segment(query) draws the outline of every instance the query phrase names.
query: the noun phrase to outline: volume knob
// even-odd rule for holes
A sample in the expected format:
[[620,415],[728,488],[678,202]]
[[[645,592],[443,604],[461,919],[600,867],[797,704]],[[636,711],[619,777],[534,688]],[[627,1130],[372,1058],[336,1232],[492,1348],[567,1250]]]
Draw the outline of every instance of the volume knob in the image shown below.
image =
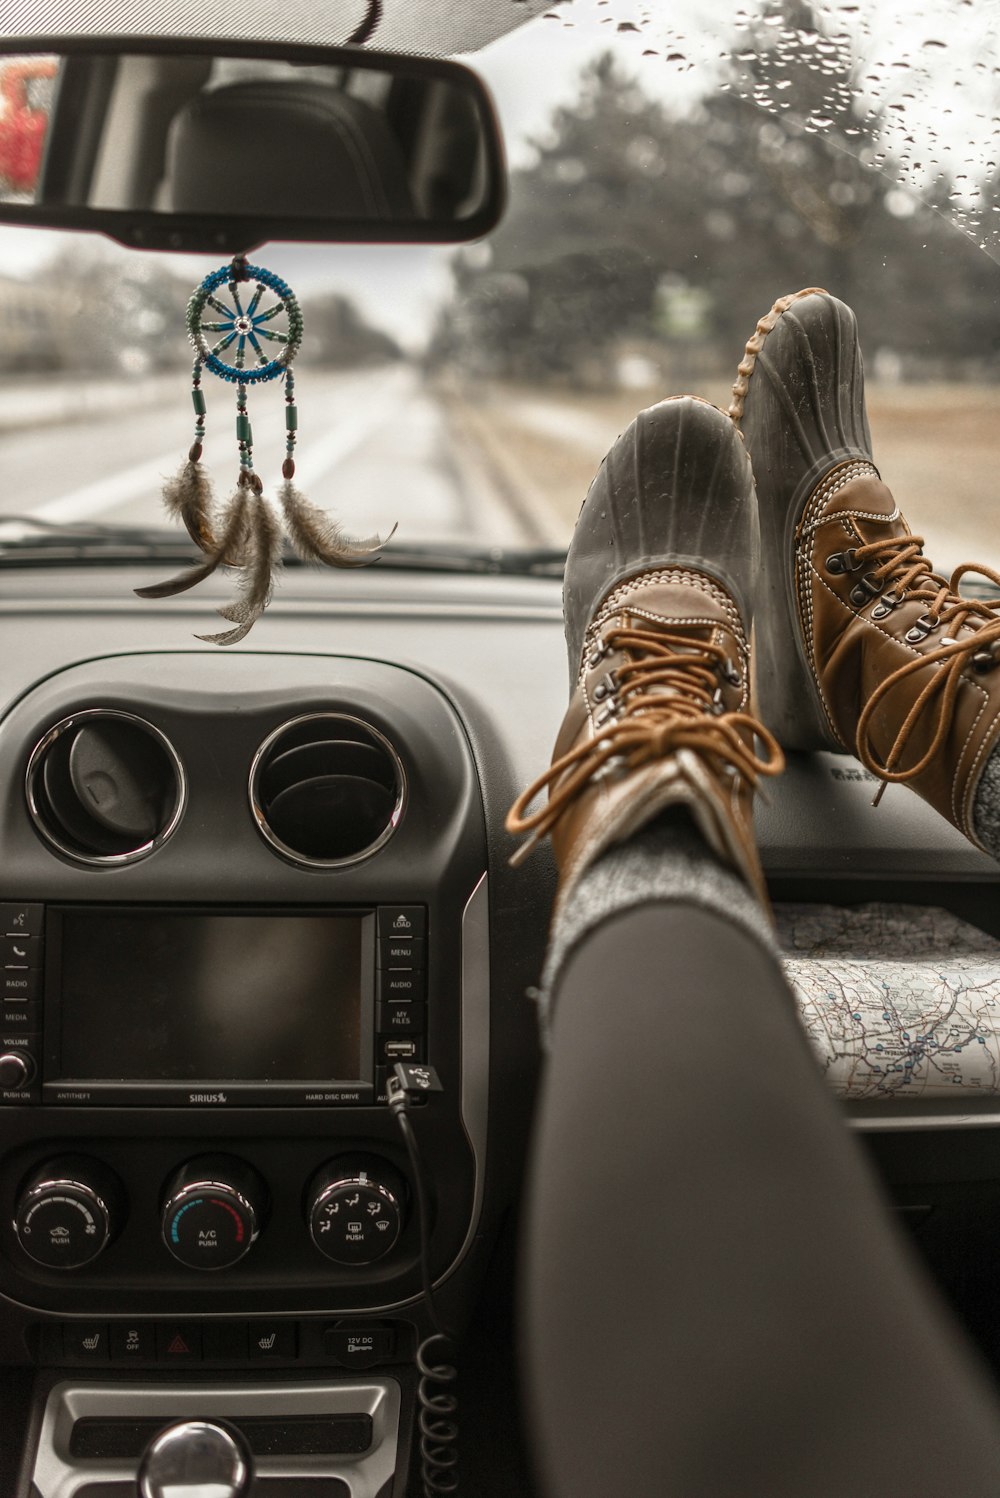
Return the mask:
[[0,1090],[11,1091],[21,1090],[29,1084],[33,1076],[33,1065],[29,1055],[17,1052],[0,1053]]

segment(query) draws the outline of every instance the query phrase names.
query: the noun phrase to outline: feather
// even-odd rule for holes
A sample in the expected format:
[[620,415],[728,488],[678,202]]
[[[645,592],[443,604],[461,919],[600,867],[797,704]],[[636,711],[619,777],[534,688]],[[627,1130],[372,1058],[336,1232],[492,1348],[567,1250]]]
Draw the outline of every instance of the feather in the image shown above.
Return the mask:
[[268,502],[258,497],[247,517],[248,530],[245,545],[245,561],[238,599],[217,611],[221,617],[234,624],[237,628],[217,634],[196,636],[204,641],[221,645],[233,644],[244,638],[270,602],[276,573],[281,564],[282,532],[278,519]]
[[361,539],[353,539],[344,535],[340,524],[304,497],[289,480],[280,485],[279,495],[290,540],[295,551],[303,560],[319,562],[335,567],[358,567],[370,564],[395,532],[396,525],[384,540],[377,535]]
[[217,545],[213,524],[214,500],[210,481],[200,462],[188,460],[174,477],[164,483],[163,496],[165,507],[172,518],[182,522],[196,545],[207,554],[215,552]]
[[188,590],[212,574],[220,564],[229,563],[231,556],[243,554],[246,548],[248,524],[248,496],[245,489],[237,489],[230,501],[223,518],[221,535],[204,561],[159,584],[133,590],[141,598],[156,599],[173,596]]

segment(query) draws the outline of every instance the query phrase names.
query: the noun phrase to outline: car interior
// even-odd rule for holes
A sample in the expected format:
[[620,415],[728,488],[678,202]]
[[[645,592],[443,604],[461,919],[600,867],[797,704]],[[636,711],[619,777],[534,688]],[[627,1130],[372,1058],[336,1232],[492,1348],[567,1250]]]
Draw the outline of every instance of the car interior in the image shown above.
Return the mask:
[[[972,547],[996,566],[997,197],[995,94],[1000,52],[994,17],[953,38],[948,0],[911,17],[832,3],[660,8],[602,1],[340,5],[237,19],[215,2],[197,20],[167,4],[7,11],[0,41],[0,751],[0,1498],[121,1498],[183,1491],[301,1498],[539,1497],[518,1368],[518,1242],[543,1049],[535,1007],[556,873],[546,847],[514,868],[507,808],[547,763],[566,700],[561,571],[575,512],[604,450],[641,406],[692,385],[723,406],[747,335],[778,294],[819,283],[855,305],[871,381],[873,430],[948,560]],[[756,835],[779,928],[800,968],[827,971],[800,935],[811,911],[849,931],[848,960],[865,965],[865,912],[889,910],[934,972],[971,929],[985,952],[981,1018],[940,1021],[949,1063],[860,1067],[853,1037],[813,1010],[806,1028],[905,1230],[988,1363],[1000,1373],[1000,1291],[992,1257],[1000,1226],[1000,866],[902,787],[873,808],[874,778],[849,755],[796,752],[756,806]],[[276,492],[281,459],[332,520],[322,548],[271,547],[277,583],[198,531],[198,511],[160,512],[161,483],[203,443],[216,485]],[[170,1487],[172,1451],[229,1431],[225,1472]],[[260,308],[274,339],[243,364]],[[292,385],[290,349],[297,301],[306,327]],[[223,346],[255,284],[246,338]],[[705,1108],[719,1107],[706,1045]]]

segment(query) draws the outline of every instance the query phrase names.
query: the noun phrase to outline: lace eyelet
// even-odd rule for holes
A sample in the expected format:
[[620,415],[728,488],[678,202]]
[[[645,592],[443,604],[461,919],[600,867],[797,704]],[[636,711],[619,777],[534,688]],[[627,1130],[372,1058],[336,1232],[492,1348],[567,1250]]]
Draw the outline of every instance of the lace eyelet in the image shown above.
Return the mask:
[[610,647],[607,643],[602,641],[591,653],[587,659],[586,664],[588,669],[595,669],[606,656],[609,652]]
[[729,684],[735,688],[741,687],[742,683],[742,676],[740,672],[733,662],[727,657],[717,665],[717,671]]
[[871,619],[880,620],[888,616],[903,600],[902,595],[891,591],[882,596],[871,612]]
[[857,584],[853,587],[849,596],[851,604],[859,609],[869,602],[871,598],[879,596],[882,592],[884,587],[884,580],[878,578],[874,572],[870,572],[863,575]]
[[978,674],[985,674],[1000,665],[1000,648],[996,644],[976,652],[972,657],[972,668]]
[[905,634],[904,638],[906,642],[913,644],[921,643],[931,633],[939,627],[942,621],[933,619],[928,615],[924,613]]
[[594,702],[599,702],[609,697],[613,697],[617,688],[617,683],[614,672],[607,672],[594,687],[592,694]]
[[833,553],[826,558],[825,566],[829,572],[835,575],[839,575],[856,570],[860,564],[856,562],[856,548],[851,548],[843,552]]

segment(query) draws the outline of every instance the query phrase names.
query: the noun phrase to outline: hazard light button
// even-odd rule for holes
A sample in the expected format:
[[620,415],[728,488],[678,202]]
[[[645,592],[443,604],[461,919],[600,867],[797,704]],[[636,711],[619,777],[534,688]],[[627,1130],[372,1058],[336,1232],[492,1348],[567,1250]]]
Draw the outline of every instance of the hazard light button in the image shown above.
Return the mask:
[[201,1329],[197,1324],[169,1322],[157,1323],[156,1336],[156,1351],[157,1361],[162,1364],[186,1364],[200,1361],[202,1356],[202,1336]]

